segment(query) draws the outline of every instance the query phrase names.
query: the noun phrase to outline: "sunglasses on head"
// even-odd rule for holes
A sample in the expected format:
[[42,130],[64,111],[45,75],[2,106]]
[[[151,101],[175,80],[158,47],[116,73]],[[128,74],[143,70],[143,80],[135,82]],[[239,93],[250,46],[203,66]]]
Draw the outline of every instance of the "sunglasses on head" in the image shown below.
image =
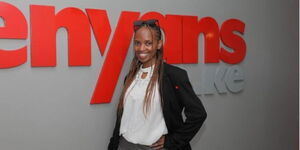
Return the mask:
[[155,26],[159,27],[159,23],[158,20],[154,19],[149,19],[151,20],[138,20],[133,23],[134,25],[134,31],[135,31],[141,27],[141,26],[146,25],[150,26],[151,27],[155,27]]

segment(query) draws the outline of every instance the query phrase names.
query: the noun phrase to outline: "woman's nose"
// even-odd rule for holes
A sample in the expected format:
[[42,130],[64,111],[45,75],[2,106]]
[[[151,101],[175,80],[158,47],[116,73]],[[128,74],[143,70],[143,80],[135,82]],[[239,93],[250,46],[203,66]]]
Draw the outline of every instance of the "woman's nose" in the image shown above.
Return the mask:
[[142,51],[146,49],[145,44],[141,44],[140,49]]

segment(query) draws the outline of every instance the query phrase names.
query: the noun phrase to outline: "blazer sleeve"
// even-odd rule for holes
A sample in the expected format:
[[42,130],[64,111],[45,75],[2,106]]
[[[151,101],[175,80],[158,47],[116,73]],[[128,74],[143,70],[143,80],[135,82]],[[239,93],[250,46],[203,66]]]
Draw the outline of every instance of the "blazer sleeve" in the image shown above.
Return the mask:
[[120,120],[117,114],[117,117],[114,130],[113,133],[113,135],[110,139],[110,141],[108,145],[108,150],[116,150],[118,149],[120,136],[119,136]]
[[[108,145],[108,150],[117,150],[119,145],[120,135],[119,137],[119,132],[121,120],[121,115],[120,113],[119,115],[117,110],[116,120],[114,129],[112,137],[111,136],[110,141]],[[124,79],[123,83],[124,85],[127,78],[127,74]]]
[[167,149],[177,150],[175,149],[181,150],[188,145],[190,141],[195,135],[198,131],[202,125],[207,116],[207,114],[202,103],[195,93],[188,78],[187,72],[184,69],[181,74],[179,76],[173,77],[177,79],[172,80],[173,83],[175,80],[176,87],[174,90],[180,102],[183,106],[186,119],[181,127],[175,130],[175,132],[166,135],[165,138],[165,142],[164,147],[169,148]]

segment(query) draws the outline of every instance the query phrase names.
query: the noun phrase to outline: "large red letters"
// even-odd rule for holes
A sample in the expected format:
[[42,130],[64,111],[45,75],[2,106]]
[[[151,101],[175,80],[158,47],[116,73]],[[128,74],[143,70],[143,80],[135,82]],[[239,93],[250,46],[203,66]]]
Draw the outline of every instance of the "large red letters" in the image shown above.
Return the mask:
[[107,55],[103,66],[93,95],[92,97],[91,104],[102,103],[108,103],[110,102],[113,95],[114,90],[120,74],[130,43],[131,38],[133,33],[132,23],[133,21],[138,19],[139,13],[131,12],[122,12],[112,41]]
[[[157,12],[150,12],[146,13],[141,16],[139,12],[134,12],[122,11],[105,59],[91,100],[91,104],[104,103],[110,103],[125,59],[133,33],[133,29],[132,24],[134,20],[141,19],[148,19],[153,18],[158,19],[165,36],[164,53],[164,59],[169,63],[175,64],[188,63],[198,63],[198,38],[200,34],[204,34],[204,63],[217,63],[221,60],[226,63],[231,64],[236,64],[241,62],[245,58],[246,52],[246,41],[240,36],[244,34],[245,25],[242,21],[235,19],[230,19],[225,21],[220,28],[216,20],[210,17],[205,17],[198,20],[198,16],[189,16],[169,14],[163,15]],[[30,5],[31,41],[31,67],[56,67],[56,33],[58,29],[62,27],[67,29],[68,35],[68,58],[69,66],[91,66],[91,30],[93,31],[101,56],[103,56],[108,44],[108,40],[111,34],[111,26],[106,11],[97,9],[85,9],[85,12],[77,8],[68,7],[55,13],[55,6]],[[0,16],[5,22],[4,27],[0,27],[0,39],[27,39],[27,23],[25,18],[18,8],[8,3],[0,2]],[[0,49],[0,68],[9,68],[19,66],[27,61],[27,45],[17,50],[4,50]],[[226,48],[219,46],[222,41]],[[241,35],[234,33],[237,32]]]
[[32,32],[31,47],[31,66],[36,67],[56,66],[56,32],[57,28],[62,27],[66,28],[68,32],[69,62],[69,66],[91,66],[91,52],[90,27],[89,23],[88,18],[82,11],[76,8],[66,8],[61,10],[56,16],[54,12],[55,10],[53,6],[45,6],[31,5],[31,28]]
[[[19,9],[12,5],[4,2],[0,2],[0,17],[3,19],[4,23],[4,27],[0,27],[0,38],[3,39],[27,39],[27,23],[25,18],[21,11]],[[26,62],[27,60],[27,46],[14,50],[4,50],[0,48],[0,68],[9,68],[18,66]]]

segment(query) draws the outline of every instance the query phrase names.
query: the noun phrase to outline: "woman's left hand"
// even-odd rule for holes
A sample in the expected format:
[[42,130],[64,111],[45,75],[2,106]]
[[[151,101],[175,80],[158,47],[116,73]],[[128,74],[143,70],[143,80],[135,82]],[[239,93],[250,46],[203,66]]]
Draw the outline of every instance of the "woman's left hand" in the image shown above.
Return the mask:
[[164,147],[165,137],[163,134],[155,143],[150,146],[156,150],[162,149]]

